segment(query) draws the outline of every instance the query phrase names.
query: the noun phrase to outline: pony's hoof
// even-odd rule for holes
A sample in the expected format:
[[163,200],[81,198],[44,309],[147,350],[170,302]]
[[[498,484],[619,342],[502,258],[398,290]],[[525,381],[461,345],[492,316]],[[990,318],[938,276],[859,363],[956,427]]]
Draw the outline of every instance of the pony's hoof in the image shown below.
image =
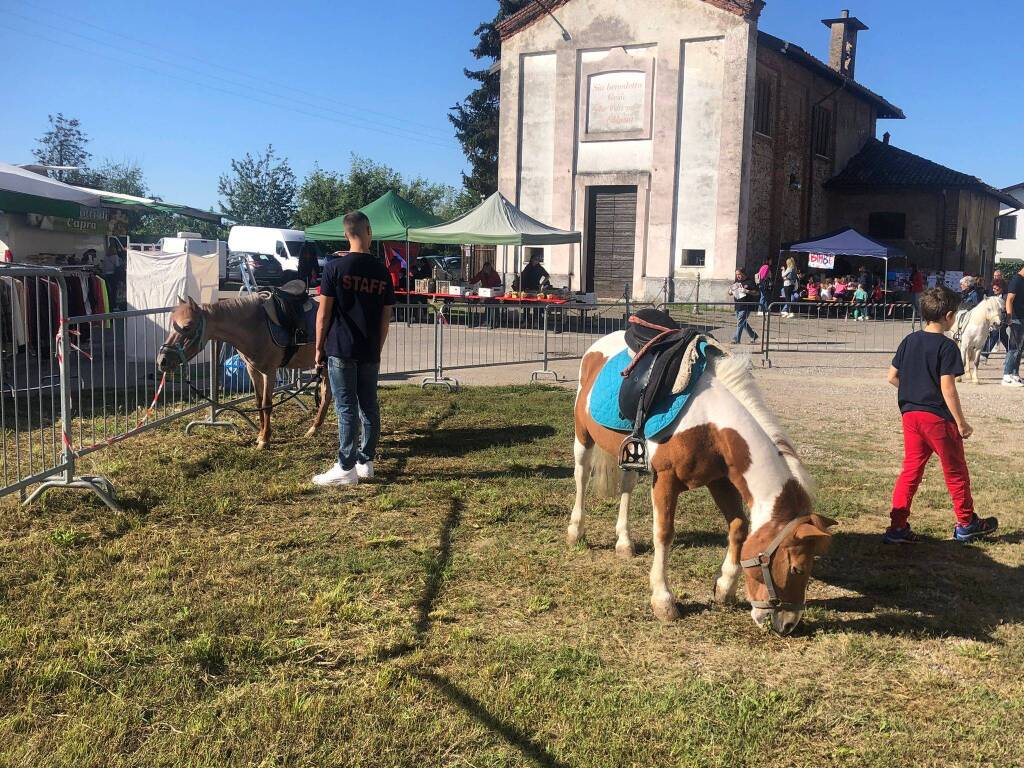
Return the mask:
[[626,559],[632,559],[635,555],[635,549],[633,543],[629,540],[624,542],[617,542],[615,550],[616,554],[619,558]]
[[309,438],[313,437],[316,433],[318,428],[314,427],[310,427],[307,431],[304,436],[305,438]]
[[713,584],[712,600],[715,604],[721,606],[733,606],[737,604],[737,597],[735,592],[730,592],[725,589],[720,587],[717,578]]
[[670,593],[666,596],[652,596],[651,603],[653,612],[658,620],[664,623],[669,623],[677,621],[680,617],[680,612],[673,595]]
[[578,529],[575,525],[570,525],[567,530],[566,539],[567,546],[574,546],[581,541],[581,537]]
[[266,450],[268,445],[267,441],[262,440],[258,440],[256,444],[256,450]]

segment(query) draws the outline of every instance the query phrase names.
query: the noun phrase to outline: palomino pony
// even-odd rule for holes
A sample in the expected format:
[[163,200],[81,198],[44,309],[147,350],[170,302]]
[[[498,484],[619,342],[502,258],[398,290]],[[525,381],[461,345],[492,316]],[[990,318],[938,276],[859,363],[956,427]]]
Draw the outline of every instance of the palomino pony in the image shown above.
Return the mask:
[[992,329],[998,326],[1002,322],[1005,304],[1003,296],[989,296],[970,310],[957,311],[954,338],[958,342],[964,367],[964,378],[968,376],[975,385],[979,383],[977,370],[982,351]]
[[[199,305],[192,299],[180,300],[171,315],[171,328],[156,358],[158,369],[167,374],[197,356],[209,339],[233,345],[245,363],[254,386],[260,421],[257,449],[266,449],[271,437],[271,418],[277,373],[280,368],[307,370],[314,366],[315,344],[310,343],[299,347],[284,367],[285,350],[275,345],[267,326],[267,318],[263,305],[264,299],[258,295],[250,295],[210,304]],[[331,392],[325,375],[320,381],[320,403],[307,436],[312,436],[322,424],[331,399]]]
[[[646,443],[652,475],[653,533],[654,554],[650,575],[652,609],[659,620],[672,621],[680,615],[667,575],[678,496],[683,491],[706,486],[728,522],[728,549],[712,595],[719,604],[735,604],[740,571],[744,571],[753,620],[761,627],[770,617],[770,627],[779,634],[790,634],[801,619],[814,558],[826,551],[832,538],[827,529],[835,522],[812,512],[811,481],[784,432],[765,405],[750,372],[748,358],[713,356],[670,436]],[[617,459],[624,435],[599,425],[589,413],[589,397],[603,364],[627,347],[621,330],[596,341],[582,359],[575,409],[575,464],[576,498],[566,538],[571,546],[583,535],[584,495],[592,473],[601,495],[620,496],[616,552],[625,558],[634,555],[628,520],[629,499],[637,481],[636,473],[619,470]],[[749,510],[749,522],[744,512],[744,503]]]

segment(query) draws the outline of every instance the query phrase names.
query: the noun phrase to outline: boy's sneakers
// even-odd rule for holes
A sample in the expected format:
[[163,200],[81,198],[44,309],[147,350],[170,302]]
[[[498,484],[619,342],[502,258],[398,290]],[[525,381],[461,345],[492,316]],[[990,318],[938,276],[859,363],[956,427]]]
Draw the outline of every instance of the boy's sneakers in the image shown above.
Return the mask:
[[374,466],[372,460],[365,463],[357,463],[356,468],[357,475],[359,479],[372,479],[374,476]]
[[920,543],[925,539],[912,531],[910,525],[903,528],[888,528],[883,536],[883,543],[890,544],[913,544]]
[[990,534],[996,531],[998,527],[998,521],[996,517],[980,518],[975,514],[973,521],[968,526],[956,525],[954,529],[953,537],[956,541],[965,543]]
[[1010,374],[1012,375],[1003,375],[1001,383],[1003,386],[1014,387],[1024,387],[1024,383],[1019,376],[1017,376]]

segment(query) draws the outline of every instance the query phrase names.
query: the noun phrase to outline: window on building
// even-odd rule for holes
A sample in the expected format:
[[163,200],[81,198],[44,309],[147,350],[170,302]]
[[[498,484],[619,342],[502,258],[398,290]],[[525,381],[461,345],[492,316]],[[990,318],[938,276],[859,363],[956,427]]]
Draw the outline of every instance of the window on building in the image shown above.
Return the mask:
[[812,115],[812,144],[814,153],[820,156],[831,158],[833,154],[833,131],[832,127],[833,117],[831,110],[820,105],[813,108]]
[[997,239],[1013,240],[1017,238],[1016,229],[1017,231],[1017,219],[1015,215],[1001,216],[997,219]]
[[528,263],[533,257],[536,257],[543,263],[545,255],[543,247],[525,247],[525,254],[526,258],[524,263]]
[[874,212],[869,214],[869,236],[882,239],[906,239],[906,214],[899,212]]
[[757,77],[755,96],[754,130],[758,133],[771,138],[774,134],[773,130],[774,120],[775,97],[774,90],[774,78],[769,74],[762,74]]
[[705,266],[705,261],[706,251],[703,249],[684,249],[683,254],[684,266],[701,267]]

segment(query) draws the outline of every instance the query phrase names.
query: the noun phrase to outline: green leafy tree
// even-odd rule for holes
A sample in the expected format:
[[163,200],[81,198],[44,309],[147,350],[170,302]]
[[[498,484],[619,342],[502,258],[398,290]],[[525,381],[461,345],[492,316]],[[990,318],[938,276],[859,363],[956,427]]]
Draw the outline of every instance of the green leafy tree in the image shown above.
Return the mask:
[[295,215],[294,226],[303,229],[337,217],[347,212],[344,207],[345,199],[345,179],[341,174],[324,170],[315,166],[313,171],[304,179],[298,190],[298,207]]
[[85,184],[93,188],[113,192],[141,197],[145,197],[149,194],[143,170],[135,161],[118,162],[107,159],[99,167],[85,172]]
[[74,118],[66,118],[61,112],[56,115],[48,115],[50,129],[37,140],[38,146],[32,150],[32,154],[40,164],[65,168],[47,171],[50,177],[62,182],[81,185],[88,175],[86,167],[91,156],[87,149],[89,139],[83,131],[79,120]]
[[297,190],[296,178],[286,158],[278,158],[272,146],[268,145],[265,152],[254,156],[248,153],[241,159],[231,159],[231,172],[220,177],[217,190],[223,199],[220,205],[222,213],[239,224],[269,227],[288,227],[295,217]]
[[465,76],[478,84],[465,100],[455,105],[448,116],[472,170],[468,175],[463,172],[463,184],[468,191],[482,195],[489,195],[497,189],[500,82],[500,72],[491,72],[491,64],[500,57],[501,43],[496,27],[499,22],[534,0],[498,0],[498,13],[493,21],[481,24],[474,32],[479,41],[471,51],[475,58],[483,61],[486,66],[478,70],[464,70]]

